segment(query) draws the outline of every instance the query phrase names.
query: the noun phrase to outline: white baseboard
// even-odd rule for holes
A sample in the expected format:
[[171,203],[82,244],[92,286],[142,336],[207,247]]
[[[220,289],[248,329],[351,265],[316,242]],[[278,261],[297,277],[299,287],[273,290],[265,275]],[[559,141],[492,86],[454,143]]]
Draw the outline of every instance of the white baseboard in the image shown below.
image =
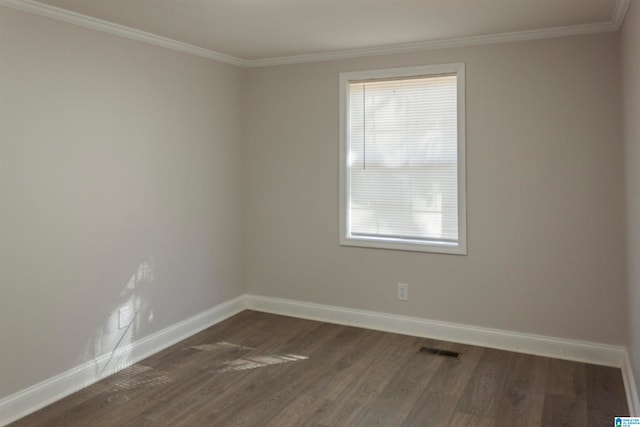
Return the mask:
[[301,318],[383,331],[480,346],[606,366],[621,368],[628,405],[631,416],[640,416],[640,403],[635,381],[627,351],[625,347],[514,332],[432,320],[318,304],[246,294],[245,303],[248,309]]
[[622,368],[622,373],[627,399],[630,415],[636,417],[640,416],[640,402],[636,385],[635,378],[629,356],[627,351],[625,354],[624,365]]
[[626,353],[625,347],[521,333],[425,319],[368,311],[275,298],[247,294],[245,303],[248,309],[302,318],[409,335],[518,352],[614,367],[623,367]]
[[68,395],[80,389],[88,386],[116,372],[134,364],[147,357],[162,350],[245,309],[245,296],[240,296],[168,327],[109,353],[98,357],[69,370],[0,400],[0,426],[4,426]]
[[492,348],[621,368],[631,416],[640,416],[640,403],[627,351],[624,347],[500,330],[426,319],[276,298],[245,294],[132,343],[111,353],[104,355],[0,400],[0,426],[3,426],[100,380],[229,317],[246,309],[352,326]]

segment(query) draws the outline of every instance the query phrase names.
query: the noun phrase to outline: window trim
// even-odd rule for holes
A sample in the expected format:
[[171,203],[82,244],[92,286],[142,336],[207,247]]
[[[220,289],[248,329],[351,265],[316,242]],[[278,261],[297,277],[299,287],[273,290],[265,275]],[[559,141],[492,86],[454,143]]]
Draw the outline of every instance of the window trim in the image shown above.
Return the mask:
[[[461,255],[467,255],[466,182],[466,140],[465,97],[466,92],[465,63],[452,63],[445,64],[349,72],[339,73],[339,221],[340,245],[373,248]],[[348,236],[347,220],[351,186],[347,169],[347,164],[349,143],[348,136],[349,123],[348,118],[349,110],[349,85],[351,81],[378,79],[387,79],[444,74],[455,74],[457,78],[457,123],[458,139],[457,143],[458,157],[457,167],[458,187],[458,244],[449,244],[438,241],[432,241],[428,243],[417,242],[406,239],[392,239]]]

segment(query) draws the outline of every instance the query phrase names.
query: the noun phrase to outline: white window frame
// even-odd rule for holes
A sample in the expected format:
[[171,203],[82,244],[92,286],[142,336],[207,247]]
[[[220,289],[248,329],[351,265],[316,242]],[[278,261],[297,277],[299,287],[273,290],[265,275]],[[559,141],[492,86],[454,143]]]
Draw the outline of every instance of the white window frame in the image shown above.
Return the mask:
[[[340,216],[339,220],[340,240],[340,245],[374,248],[462,255],[467,255],[466,196],[466,162],[465,147],[466,143],[465,124],[465,63],[460,63],[445,64],[339,73],[339,120],[340,144],[339,159],[340,163],[339,172],[339,204]],[[351,236],[348,227],[350,187],[348,168],[349,138],[349,85],[351,81],[359,81],[373,79],[387,79],[448,74],[455,74],[457,78],[457,130],[458,134],[457,149],[458,156],[457,163],[458,193],[458,244],[438,241],[421,241],[407,240],[395,238]]]

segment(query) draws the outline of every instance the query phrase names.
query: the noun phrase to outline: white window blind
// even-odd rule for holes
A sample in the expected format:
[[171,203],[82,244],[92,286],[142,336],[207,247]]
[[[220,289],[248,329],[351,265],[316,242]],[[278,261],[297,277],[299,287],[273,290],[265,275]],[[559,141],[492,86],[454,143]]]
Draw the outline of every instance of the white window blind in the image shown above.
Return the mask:
[[461,253],[461,218],[460,167],[461,153],[460,146],[459,71],[445,73],[412,75],[357,79],[357,74],[345,82],[346,109],[345,183],[345,238],[349,240],[374,242],[374,246],[385,247],[384,242],[400,245],[399,249],[426,250],[439,248],[438,252]]

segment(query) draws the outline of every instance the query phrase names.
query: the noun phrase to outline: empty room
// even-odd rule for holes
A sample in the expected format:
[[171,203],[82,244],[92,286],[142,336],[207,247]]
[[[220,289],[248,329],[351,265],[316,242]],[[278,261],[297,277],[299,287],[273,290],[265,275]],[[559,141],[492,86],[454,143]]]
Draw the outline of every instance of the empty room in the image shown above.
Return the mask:
[[640,268],[640,3],[629,0],[0,0],[0,426],[625,426],[640,420]]

